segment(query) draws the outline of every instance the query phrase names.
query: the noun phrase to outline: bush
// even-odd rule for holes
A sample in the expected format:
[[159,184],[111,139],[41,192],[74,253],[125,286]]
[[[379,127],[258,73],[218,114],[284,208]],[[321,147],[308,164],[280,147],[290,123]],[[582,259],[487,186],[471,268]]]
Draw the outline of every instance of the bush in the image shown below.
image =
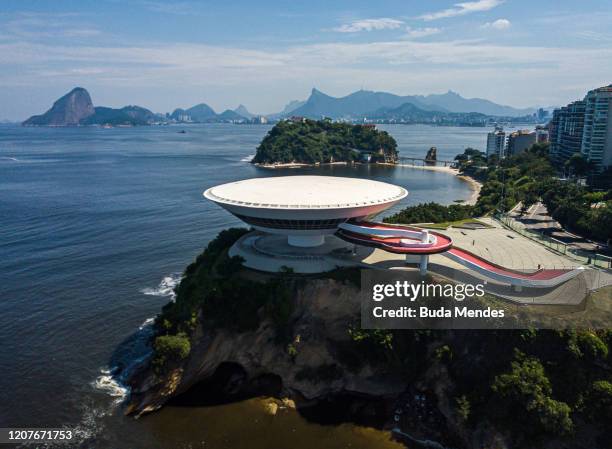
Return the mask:
[[154,351],[153,362],[153,366],[158,373],[166,372],[172,367],[177,365],[185,359],[187,358],[191,350],[191,345],[189,339],[185,334],[182,333],[177,335],[162,335],[155,338],[153,346]]
[[466,219],[473,216],[473,207],[468,205],[459,205],[455,204],[448,206],[444,206],[434,202],[408,207],[397,213],[384,219],[384,222],[391,223],[400,223],[404,224],[419,223],[437,223],[448,222]]
[[612,421],[612,382],[604,380],[600,380],[593,382],[589,396],[590,411],[594,418],[599,417],[608,422]]
[[585,357],[590,360],[606,359],[608,356],[608,345],[597,335],[590,331],[580,331],[582,332],[572,333],[568,343],[568,347],[573,355],[579,358]]
[[469,401],[465,395],[460,396],[455,399],[456,405],[455,411],[460,420],[464,423],[469,419],[470,414],[471,410],[471,406]]

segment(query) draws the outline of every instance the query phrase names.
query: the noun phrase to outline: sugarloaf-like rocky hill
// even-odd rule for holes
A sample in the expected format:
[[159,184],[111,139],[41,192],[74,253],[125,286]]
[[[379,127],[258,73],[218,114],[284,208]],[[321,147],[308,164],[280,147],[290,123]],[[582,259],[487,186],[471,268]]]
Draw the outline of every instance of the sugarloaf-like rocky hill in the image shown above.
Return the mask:
[[145,108],[138,106],[128,106],[118,109],[100,106],[95,108],[87,90],[81,87],[76,87],[56,101],[48,111],[40,115],[34,115],[23,122],[23,126],[70,126],[97,125],[130,126],[151,124],[156,121],[157,115]]

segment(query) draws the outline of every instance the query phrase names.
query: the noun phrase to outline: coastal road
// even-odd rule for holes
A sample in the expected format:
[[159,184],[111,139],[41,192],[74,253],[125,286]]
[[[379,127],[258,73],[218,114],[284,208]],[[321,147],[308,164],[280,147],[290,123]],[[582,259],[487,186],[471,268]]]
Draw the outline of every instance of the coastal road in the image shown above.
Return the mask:
[[544,204],[537,202],[529,208],[525,214],[521,216],[519,212],[520,208],[516,208],[509,214],[513,219],[523,224],[525,228],[534,231],[541,233],[560,241],[573,248],[585,251],[607,255],[611,255],[612,251],[608,246],[599,244],[569,232],[550,216]]

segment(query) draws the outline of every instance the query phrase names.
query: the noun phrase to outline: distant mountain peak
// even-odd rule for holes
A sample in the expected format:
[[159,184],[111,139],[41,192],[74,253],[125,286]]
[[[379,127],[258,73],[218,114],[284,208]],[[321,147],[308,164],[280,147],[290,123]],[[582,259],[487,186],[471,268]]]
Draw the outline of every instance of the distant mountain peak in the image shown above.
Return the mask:
[[23,125],[30,126],[74,126],[79,125],[82,120],[94,114],[95,110],[90,96],[87,90],[81,87],[74,87],[71,91],[55,101],[50,109],[43,114],[33,116],[23,122]]
[[315,96],[329,97],[329,96],[321,91],[314,87],[313,87],[311,91],[311,97]]
[[334,118],[352,118],[368,116],[369,114],[382,108],[397,108],[406,103],[412,104],[422,111],[453,112],[462,113],[478,113],[493,116],[518,116],[530,114],[534,112],[533,108],[520,109],[498,104],[488,100],[477,98],[464,98],[458,93],[450,89],[445,93],[439,94],[403,96],[385,92],[365,90],[361,89],[342,97],[332,97],[313,87],[310,95],[306,102],[298,107],[283,111],[279,116],[298,115],[313,118],[329,117]]
[[241,104],[232,112],[234,112],[239,115],[246,118],[250,118],[255,117],[253,116],[255,115],[248,111],[248,109],[242,104]]

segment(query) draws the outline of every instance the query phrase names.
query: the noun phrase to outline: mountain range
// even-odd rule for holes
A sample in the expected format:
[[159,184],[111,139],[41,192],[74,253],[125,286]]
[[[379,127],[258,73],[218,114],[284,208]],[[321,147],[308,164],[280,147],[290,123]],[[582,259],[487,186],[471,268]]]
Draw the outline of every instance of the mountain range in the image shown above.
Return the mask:
[[204,103],[201,103],[187,109],[183,109],[179,108],[174,110],[169,116],[170,119],[180,122],[196,122],[200,123],[215,122],[230,122],[243,121],[251,119],[256,116],[250,113],[244,105],[240,105],[234,110],[227,109],[221,113],[217,114],[210,106]]
[[361,90],[343,97],[333,97],[313,88],[310,96],[304,103],[290,112],[291,115],[303,116],[311,118],[330,117],[335,119],[342,118],[357,118],[366,116],[369,118],[375,111],[379,111],[383,108],[397,108],[405,104],[410,104],[423,111],[432,111],[448,113],[478,113],[490,116],[518,117],[535,113],[535,108],[519,109],[494,103],[488,100],[477,98],[467,99],[452,91],[442,94],[406,96],[400,96],[390,93]]
[[[519,109],[494,103],[488,100],[477,98],[465,98],[455,92],[449,91],[444,94],[401,96],[389,93],[360,90],[343,97],[333,97],[313,88],[308,99],[304,101],[293,100],[281,112],[266,116],[270,120],[277,120],[292,116],[300,116],[317,119],[323,117],[354,120],[371,119],[430,123],[457,122],[467,118],[467,122],[484,119],[488,116],[503,117],[519,117],[534,114],[535,108]],[[201,103],[186,109],[177,108],[170,114],[157,114],[143,107],[132,105],[117,109],[100,106],[95,107],[87,90],[81,87],[76,87],[55,102],[49,110],[43,114],[33,116],[22,123],[27,126],[125,125],[143,125],[170,120],[178,122],[248,122],[258,117],[241,104],[234,110],[228,109],[218,114],[208,104]]]

